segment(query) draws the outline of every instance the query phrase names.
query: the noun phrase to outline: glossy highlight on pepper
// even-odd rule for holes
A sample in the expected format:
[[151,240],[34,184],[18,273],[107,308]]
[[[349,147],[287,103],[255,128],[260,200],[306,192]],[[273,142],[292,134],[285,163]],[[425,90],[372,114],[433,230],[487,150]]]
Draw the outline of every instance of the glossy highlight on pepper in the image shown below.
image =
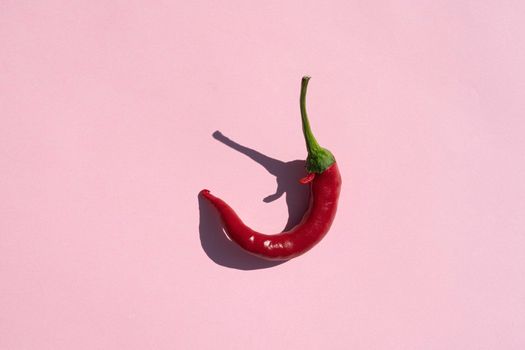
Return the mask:
[[212,204],[218,211],[225,230],[230,239],[239,245],[243,249],[252,254],[268,260],[288,260],[305,253],[318,243],[328,232],[335,217],[342,182],[338,166],[332,153],[319,145],[312,133],[307,114],[305,104],[307,88],[310,77],[302,77],[300,100],[302,127],[308,153],[306,164],[308,175],[298,181],[311,189],[309,206],[300,223],[290,230],[275,234],[266,234],[257,232],[247,226],[227,203],[212,194],[206,188],[199,193]]

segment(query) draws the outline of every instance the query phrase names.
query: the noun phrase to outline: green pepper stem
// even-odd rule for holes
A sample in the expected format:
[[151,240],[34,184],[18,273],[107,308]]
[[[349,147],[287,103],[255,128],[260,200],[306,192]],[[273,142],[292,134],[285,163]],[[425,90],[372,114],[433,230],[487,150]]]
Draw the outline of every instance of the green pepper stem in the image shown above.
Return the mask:
[[301,83],[300,106],[302,122],[302,127],[308,153],[306,164],[307,172],[314,173],[322,173],[335,162],[335,159],[331,152],[320,146],[312,133],[306,110],[306,96],[307,88],[310,77],[304,76]]
[[319,149],[320,147],[311,130],[311,129],[306,109],[306,96],[308,84],[310,77],[308,76],[304,76],[301,83],[300,106],[302,122],[302,127],[307,149],[309,154],[312,154],[314,151]]

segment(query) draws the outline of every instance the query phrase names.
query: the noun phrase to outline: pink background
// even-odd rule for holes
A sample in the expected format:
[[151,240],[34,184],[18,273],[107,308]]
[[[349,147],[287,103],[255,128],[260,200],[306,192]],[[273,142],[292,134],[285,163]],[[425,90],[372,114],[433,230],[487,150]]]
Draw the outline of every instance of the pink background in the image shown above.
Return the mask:
[[[525,6],[523,1],[144,1],[7,1],[0,3],[0,349],[525,349],[525,328]],[[265,231],[280,231],[289,217],[285,197],[267,204],[261,200],[276,191],[275,177],[256,162],[211,137],[216,129],[235,141],[278,160],[289,161],[305,158],[298,102],[301,75],[312,75],[308,103],[312,124],[319,141],[337,156],[344,180],[339,214],[329,235],[314,249],[300,258],[271,267],[245,256],[220,234],[215,213],[198,201],[197,192],[205,187],[226,199],[252,227]],[[287,170],[280,174],[290,180],[301,175]]]

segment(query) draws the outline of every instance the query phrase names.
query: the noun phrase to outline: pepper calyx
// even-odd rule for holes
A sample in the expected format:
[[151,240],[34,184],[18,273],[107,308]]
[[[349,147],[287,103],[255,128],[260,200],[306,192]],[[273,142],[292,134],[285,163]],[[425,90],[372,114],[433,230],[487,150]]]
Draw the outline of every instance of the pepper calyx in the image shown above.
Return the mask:
[[335,162],[335,158],[331,152],[325,148],[321,148],[320,150],[310,153],[309,154],[306,160],[306,168],[308,172],[315,173],[322,173],[331,166]]

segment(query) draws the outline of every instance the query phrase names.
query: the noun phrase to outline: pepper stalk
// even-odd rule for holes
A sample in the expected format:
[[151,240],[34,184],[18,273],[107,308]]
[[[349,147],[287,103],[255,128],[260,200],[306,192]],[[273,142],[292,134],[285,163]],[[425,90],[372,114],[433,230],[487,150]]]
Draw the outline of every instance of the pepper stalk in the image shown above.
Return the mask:
[[306,76],[302,77],[300,100],[300,105],[302,124],[302,128],[305,139],[308,156],[306,162],[306,168],[309,173],[322,173],[334,163],[335,163],[335,159],[332,153],[328,150],[320,146],[312,133],[306,110],[306,96],[307,88],[310,77]]

